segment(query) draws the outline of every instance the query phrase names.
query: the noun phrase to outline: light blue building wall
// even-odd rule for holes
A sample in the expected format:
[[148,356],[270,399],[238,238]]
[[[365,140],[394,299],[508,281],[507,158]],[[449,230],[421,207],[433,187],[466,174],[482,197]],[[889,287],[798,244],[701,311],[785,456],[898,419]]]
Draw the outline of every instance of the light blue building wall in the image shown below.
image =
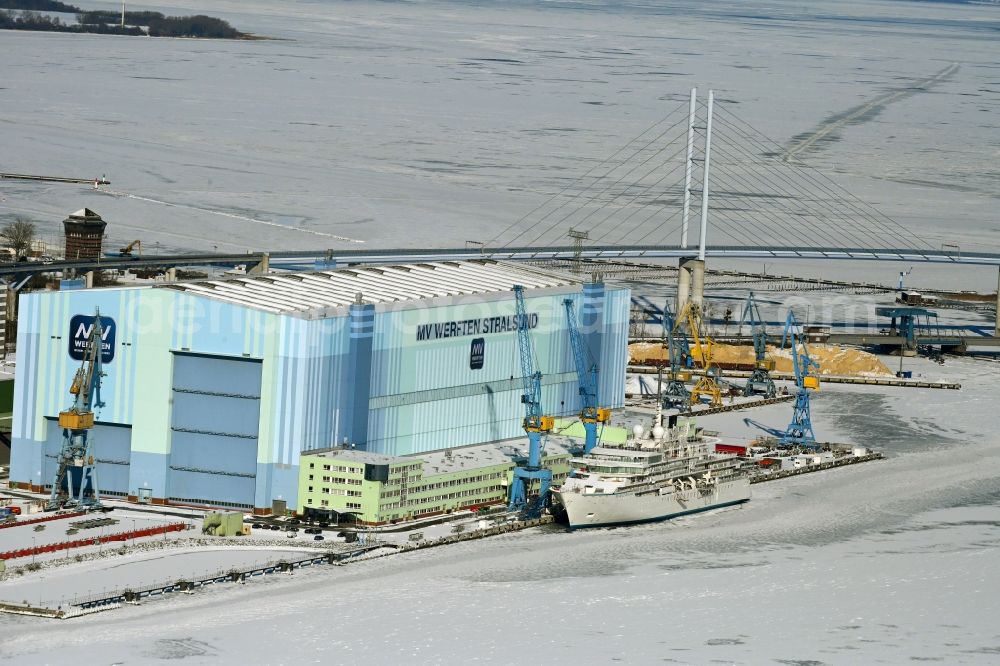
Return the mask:
[[[167,287],[140,287],[33,293],[21,295],[11,470],[12,483],[37,489],[51,484],[62,433],[53,419],[71,404],[68,388],[80,363],[69,357],[70,321],[74,315],[92,315],[96,308],[115,321],[114,359],[106,365],[102,388],[105,406],[97,410],[96,441],[100,484],[106,493],[155,501],[267,510],[275,499],[295,505],[299,452],[346,443],[395,456],[521,436],[521,378],[515,330],[479,323],[446,337],[418,338],[420,326],[503,319],[515,314],[512,292],[332,308],[317,317],[271,312]],[[527,312],[538,317],[531,334],[544,377],[543,405],[552,415],[573,415],[580,407],[562,300],[573,298],[589,346],[600,355],[602,403],[613,408],[623,406],[629,303],[628,289],[568,287],[526,291]],[[479,338],[481,367],[473,360],[472,344]]]
[[[414,308],[380,313],[376,318],[371,391],[369,449],[393,455],[403,455],[519,436],[522,432],[520,420],[523,416],[521,372],[516,331],[482,323],[497,318],[512,318],[515,313],[515,301],[507,294],[504,298],[474,299],[443,307]],[[578,410],[578,392],[562,303],[567,293],[532,295],[530,291],[525,299],[528,316],[537,315],[537,326],[531,330],[536,358],[543,375],[543,405],[547,411]],[[480,324],[467,327],[473,331],[456,337],[419,339],[420,327],[453,323],[476,322]],[[482,346],[482,368],[471,369],[472,343],[478,340]]]

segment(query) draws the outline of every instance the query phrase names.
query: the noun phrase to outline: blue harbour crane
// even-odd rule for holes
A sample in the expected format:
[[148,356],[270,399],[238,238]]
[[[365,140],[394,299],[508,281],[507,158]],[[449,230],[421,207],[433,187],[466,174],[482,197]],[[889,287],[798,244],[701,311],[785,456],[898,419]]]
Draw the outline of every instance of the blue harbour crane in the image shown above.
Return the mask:
[[800,446],[810,448],[819,448],[811,422],[810,399],[810,392],[818,390],[820,385],[819,378],[815,373],[819,367],[818,363],[810,357],[802,331],[795,318],[793,312],[789,310],[784,327],[781,344],[782,349],[787,343],[791,350],[796,388],[796,399],[794,404],[792,420],[784,431],[771,428],[749,419],[744,419],[745,423],[759,428],[779,439],[779,444],[783,446]]
[[752,291],[744,304],[738,330],[742,331],[744,323],[748,324],[750,328],[755,356],[754,368],[744,387],[743,392],[745,396],[762,395],[766,398],[774,398],[776,394],[776,387],[769,373],[774,370],[775,364],[774,360],[767,358],[767,338],[766,327],[760,313]]
[[86,345],[82,362],[74,377],[69,391],[74,397],[72,406],[59,414],[58,423],[63,429],[63,441],[57,459],[57,468],[46,510],[55,510],[72,507],[90,510],[103,509],[100,499],[92,430],[95,423],[94,410],[106,405],[101,398],[103,335],[100,313],[97,309]]
[[[542,374],[536,364],[532,346],[523,286],[514,285],[516,308],[516,320],[519,354],[521,363],[523,387],[521,399],[525,412],[523,427],[529,439],[529,453],[526,465],[519,465],[514,470],[508,510],[523,512],[528,519],[540,516],[549,503],[549,493],[552,477],[551,470],[542,467],[543,439],[554,427],[554,417],[544,415],[541,403],[542,392],[541,385]],[[529,501],[528,492],[532,482],[538,480],[538,497]]]
[[585,438],[583,454],[587,454],[596,447],[599,441],[598,424],[603,425],[610,421],[611,409],[599,407],[598,392],[598,381],[599,367],[584,343],[583,337],[579,329],[575,307],[572,299],[565,299],[563,303],[565,309],[572,351],[577,373],[581,407],[579,418],[585,429]]
[[789,345],[792,353],[793,367],[797,392],[792,419],[780,441],[784,445],[797,445],[818,448],[811,422],[810,403],[810,391],[819,390],[819,377],[813,373],[819,369],[818,363],[810,357],[801,328],[796,321],[793,312],[789,310],[784,327],[781,346]]
[[669,298],[664,306],[662,319],[664,334],[667,340],[669,367],[666,386],[662,393],[662,405],[666,408],[687,408],[691,401],[691,395],[685,384],[691,379],[691,373],[686,367],[691,358],[689,345],[686,337],[680,329],[675,330],[675,321],[669,305]]

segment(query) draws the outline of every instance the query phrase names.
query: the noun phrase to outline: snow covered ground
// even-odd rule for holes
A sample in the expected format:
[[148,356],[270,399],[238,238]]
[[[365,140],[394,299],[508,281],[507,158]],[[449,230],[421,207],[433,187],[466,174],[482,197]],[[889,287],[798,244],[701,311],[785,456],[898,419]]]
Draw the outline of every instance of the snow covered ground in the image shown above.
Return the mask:
[[314,551],[310,549],[295,550],[260,547],[222,547],[216,548],[202,547],[180,551],[167,550],[115,558],[113,562],[99,560],[71,566],[48,569],[11,580],[0,586],[0,600],[16,603],[26,600],[32,604],[52,608],[73,603],[79,599],[96,597],[129,588],[136,589],[184,579],[217,574],[232,569],[242,570],[283,560],[303,559]]
[[[141,515],[129,516],[112,515],[120,522],[114,525],[82,529],[73,535],[67,535],[66,531],[71,528],[71,523],[87,520],[94,516],[80,516],[45,522],[34,525],[27,525],[0,529],[0,552],[30,547],[34,544],[40,546],[57,543],[133,531],[168,524],[179,520],[160,517],[153,517]],[[41,517],[40,513],[22,516],[26,519]],[[63,557],[67,553],[57,553],[48,556]],[[36,531],[37,526],[43,527]]]
[[[885,449],[888,460],[755,486],[752,501],[745,506],[654,525],[568,533],[560,528],[545,528],[335,568],[329,567],[149,602],[144,605],[56,624],[23,618],[1,618],[9,630],[1,660],[57,663],[70,645],[76,659],[152,663],[187,655],[191,663],[232,662],[286,663],[305,659],[325,662],[510,663],[529,650],[543,662],[630,663],[900,663],[918,660],[960,664],[995,664],[1000,633],[993,619],[1000,608],[1000,586],[992,573],[1000,563],[1000,456],[991,408],[1000,398],[1000,363],[951,358],[943,367],[918,358],[908,361],[923,371],[967,384],[962,391],[826,385],[815,402],[815,426],[824,439],[864,443]],[[704,426],[734,435],[746,432],[737,414],[703,417]],[[755,418],[780,421],[788,412],[772,406]]]

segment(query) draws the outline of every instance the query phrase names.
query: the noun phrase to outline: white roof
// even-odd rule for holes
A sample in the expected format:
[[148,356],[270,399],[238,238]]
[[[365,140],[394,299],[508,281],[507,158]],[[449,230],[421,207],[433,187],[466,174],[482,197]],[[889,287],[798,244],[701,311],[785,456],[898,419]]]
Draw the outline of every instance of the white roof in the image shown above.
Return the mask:
[[516,283],[528,289],[554,288],[578,284],[574,278],[523,265],[486,260],[470,261],[439,262],[383,266],[360,266],[327,271],[277,273],[233,279],[174,283],[155,287],[176,290],[278,314],[296,314],[306,317],[332,316],[333,310],[351,305],[360,297],[365,303],[382,304],[466,295],[509,292]]
[[[514,438],[494,443],[503,453],[509,457],[527,457],[529,450],[529,442],[525,436]],[[569,455],[568,447],[575,443],[572,438],[550,434],[545,440],[543,448],[543,456]]]
[[302,456],[315,456],[344,461],[380,465],[384,465],[401,462],[409,462],[408,459],[400,457],[387,455],[355,449],[347,449],[339,447],[302,451]]
[[101,219],[100,215],[88,208],[82,208],[70,214],[70,218],[92,218]]
[[493,444],[483,444],[427,453],[415,454],[411,457],[424,461],[423,472],[424,477],[454,472],[467,469],[487,467],[497,465],[512,464],[512,460]]

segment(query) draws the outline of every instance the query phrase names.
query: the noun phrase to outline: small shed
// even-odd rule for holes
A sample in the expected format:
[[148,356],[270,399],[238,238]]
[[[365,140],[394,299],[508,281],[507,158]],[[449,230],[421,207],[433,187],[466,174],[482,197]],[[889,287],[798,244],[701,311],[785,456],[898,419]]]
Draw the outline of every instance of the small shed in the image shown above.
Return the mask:
[[203,522],[202,533],[215,536],[236,536],[244,534],[243,525],[243,514],[240,512],[212,512],[206,514]]

